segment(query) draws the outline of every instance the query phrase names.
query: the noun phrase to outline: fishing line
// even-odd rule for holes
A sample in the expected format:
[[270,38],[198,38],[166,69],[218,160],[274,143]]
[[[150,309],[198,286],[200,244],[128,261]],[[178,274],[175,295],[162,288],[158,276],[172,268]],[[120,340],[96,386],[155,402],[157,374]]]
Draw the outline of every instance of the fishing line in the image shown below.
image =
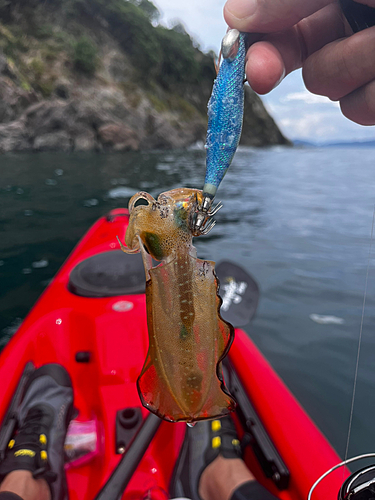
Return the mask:
[[[359,455],[349,459],[347,458],[350,440],[353,416],[357,382],[362,339],[364,316],[368,285],[368,280],[372,247],[374,231],[375,215],[375,204],[374,206],[372,221],[371,234],[368,258],[365,282],[364,296],[363,301],[359,335],[357,353],[355,372],[351,405],[349,424],[348,431],[345,454],[345,460],[331,468],[318,478],[311,488],[308,494],[307,500],[311,500],[312,494],[317,485],[330,474],[337,469],[355,461],[365,458],[375,457],[375,453],[370,453]],[[343,481],[345,472],[343,471]]]
[[[371,233],[370,243],[366,274],[364,295],[362,309],[362,313],[360,325],[359,337],[358,342],[357,355],[353,388],[352,398],[348,432],[346,446],[345,457],[345,461],[347,460],[349,445],[350,441],[355,399],[358,374],[358,372],[360,355],[362,338],[364,317],[367,293],[370,262],[372,246],[374,229],[375,213],[375,204],[374,206]],[[343,473],[343,479],[344,477],[344,471]]]

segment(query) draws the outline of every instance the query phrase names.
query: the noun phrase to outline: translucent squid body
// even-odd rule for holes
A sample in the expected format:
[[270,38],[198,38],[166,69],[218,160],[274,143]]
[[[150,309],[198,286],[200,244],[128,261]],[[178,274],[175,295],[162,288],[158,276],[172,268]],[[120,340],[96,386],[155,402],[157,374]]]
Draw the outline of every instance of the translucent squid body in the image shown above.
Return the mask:
[[[191,422],[223,416],[234,409],[235,403],[224,386],[222,376],[221,361],[228,352],[234,334],[233,327],[221,318],[219,312],[221,300],[217,293],[218,285],[213,262],[198,259],[192,241],[194,235],[193,218],[202,201],[202,191],[182,188],[163,193],[156,200],[146,192],[140,192],[133,196],[129,203],[130,219],[125,239],[127,248],[121,244],[122,251],[129,253],[142,252],[146,275],[146,295],[149,348],[144,366],[137,382],[138,390],[143,405],[164,420]],[[135,206],[139,199],[145,200],[148,204]],[[152,259],[161,262],[154,267]]]

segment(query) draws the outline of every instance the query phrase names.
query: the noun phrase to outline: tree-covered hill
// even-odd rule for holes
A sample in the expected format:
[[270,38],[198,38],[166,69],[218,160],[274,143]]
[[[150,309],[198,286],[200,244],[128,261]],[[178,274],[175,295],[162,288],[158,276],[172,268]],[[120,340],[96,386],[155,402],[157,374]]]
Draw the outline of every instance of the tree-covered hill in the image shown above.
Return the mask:
[[[181,24],[168,29],[158,24],[159,12],[150,0],[0,0],[0,150],[88,149],[111,150],[182,147],[204,139],[206,124],[206,108],[215,75],[212,53],[202,53]],[[286,142],[256,95],[248,88],[243,142],[247,144],[263,145]]]

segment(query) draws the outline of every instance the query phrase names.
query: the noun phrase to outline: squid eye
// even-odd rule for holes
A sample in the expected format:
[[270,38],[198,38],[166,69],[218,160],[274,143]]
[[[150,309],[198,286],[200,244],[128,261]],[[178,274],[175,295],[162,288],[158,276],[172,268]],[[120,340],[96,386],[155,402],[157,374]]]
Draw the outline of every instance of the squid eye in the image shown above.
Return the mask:
[[133,206],[136,207],[141,206],[145,206],[149,205],[149,204],[148,200],[147,200],[143,198],[139,198],[138,201],[137,199]]
[[155,259],[159,261],[163,259],[164,255],[163,250],[160,239],[156,234],[148,232],[145,232],[143,237],[144,241],[144,245],[148,253]]
[[146,192],[138,192],[130,199],[128,208],[130,213],[131,213],[134,208],[136,207],[136,203],[141,200],[142,200],[147,203],[141,203],[140,201],[139,205],[155,204],[155,200],[151,195]]

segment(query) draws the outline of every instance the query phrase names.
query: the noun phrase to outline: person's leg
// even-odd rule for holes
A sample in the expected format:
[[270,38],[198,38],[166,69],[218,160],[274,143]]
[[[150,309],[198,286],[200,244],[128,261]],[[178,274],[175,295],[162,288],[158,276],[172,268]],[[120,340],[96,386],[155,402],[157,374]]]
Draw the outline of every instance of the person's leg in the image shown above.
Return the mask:
[[241,457],[241,448],[233,421],[230,416],[207,422],[199,422],[192,428],[187,428],[185,438],[173,475],[170,488],[172,498],[184,497],[194,500],[277,500],[270,493],[257,482]]
[[230,500],[235,490],[244,484],[250,481],[255,481],[254,477],[246,466],[242,459],[227,459],[219,455],[213,462],[206,467],[201,476],[199,483],[199,496],[204,500]]
[[43,479],[34,479],[30,471],[18,470],[9,473],[4,479],[0,486],[0,500],[2,500],[1,492],[9,492],[19,496],[23,500],[51,500],[51,493],[47,482]]
[[227,459],[219,455],[215,460],[204,469],[199,482],[199,495],[202,500],[277,500],[275,497],[259,484],[242,459]]
[[27,384],[22,402],[17,412],[18,426],[17,432],[9,442],[5,458],[0,464],[0,500],[5,496],[7,491],[18,496],[24,500],[64,500],[68,497],[64,469],[64,453],[63,448],[67,430],[73,411],[73,393],[71,381],[67,371],[59,364],[49,364],[43,366],[34,372]]

